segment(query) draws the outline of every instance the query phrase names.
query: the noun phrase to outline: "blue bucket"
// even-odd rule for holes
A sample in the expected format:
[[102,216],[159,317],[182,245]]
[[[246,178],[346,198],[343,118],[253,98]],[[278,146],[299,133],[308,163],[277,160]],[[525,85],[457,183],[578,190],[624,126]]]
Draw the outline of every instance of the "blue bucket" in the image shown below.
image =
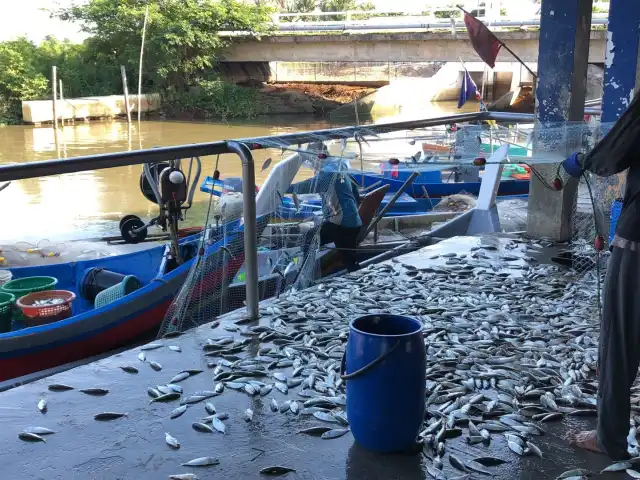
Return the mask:
[[413,449],[424,418],[426,353],[422,333],[422,324],[413,318],[395,315],[367,315],[356,319],[350,323],[350,333],[342,369],[347,391],[346,407],[347,415],[353,436],[359,445],[370,450],[383,453],[401,452]]

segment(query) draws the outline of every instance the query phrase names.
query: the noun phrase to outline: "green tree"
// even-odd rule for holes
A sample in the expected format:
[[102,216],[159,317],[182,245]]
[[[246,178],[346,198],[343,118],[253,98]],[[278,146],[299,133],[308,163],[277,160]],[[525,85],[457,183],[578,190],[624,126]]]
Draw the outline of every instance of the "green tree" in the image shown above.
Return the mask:
[[231,30],[248,30],[260,33],[267,29],[271,8],[261,5],[246,4],[233,0],[118,0],[91,0],[56,12],[61,19],[80,22],[83,30],[91,36],[87,43],[95,58],[107,69],[118,71],[120,65],[126,65],[132,79],[137,71],[142,25],[146,6],[149,5],[149,18],[145,51],[145,70],[148,84],[161,89],[180,89],[193,84],[201,73],[213,67],[230,43],[230,39],[218,36],[220,31]]
[[48,79],[39,72],[37,46],[25,38],[19,38],[11,41],[0,42],[0,93],[0,123],[15,123],[19,121],[21,114],[21,101],[26,100],[43,98],[49,92]]

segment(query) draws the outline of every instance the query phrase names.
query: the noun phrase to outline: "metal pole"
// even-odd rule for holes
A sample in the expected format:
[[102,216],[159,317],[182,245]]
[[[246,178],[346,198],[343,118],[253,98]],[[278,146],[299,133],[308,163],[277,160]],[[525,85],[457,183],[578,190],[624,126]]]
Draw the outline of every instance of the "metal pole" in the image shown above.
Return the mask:
[[[63,83],[61,79],[59,81],[59,97],[62,103],[64,109],[64,100],[63,87]],[[65,113],[61,112],[61,124],[64,128],[65,121],[64,123],[64,114]]]
[[141,47],[140,56],[139,66],[138,93],[137,104],[138,122],[142,121],[141,120],[141,106],[142,84],[142,71],[144,47],[146,34],[146,29],[148,20],[149,10],[148,4],[146,7],[144,20],[143,27]]
[[246,293],[247,313],[248,317],[255,320],[259,317],[258,265],[257,244],[257,226],[255,192],[255,181],[254,160],[250,149],[245,144],[234,141],[226,142],[228,150],[239,155],[242,162],[244,234],[244,239],[246,282]]
[[371,230],[375,228],[379,222],[384,216],[388,210],[392,207],[405,190],[412,184],[415,179],[420,174],[415,170],[411,175],[398,190],[387,204],[378,214],[367,227],[363,234],[362,232],[359,237],[359,241],[364,240],[371,231]]
[[121,65],[121,73],[123,85],[124,98],[128,124],[131,125],[131,115],[129,101],[127,81],[126,72],[124,65]]
[[53,121],[54,129],[57,129],[58,126],[57,121],[57,67],[52,65],[52,87],[53,107],[52,105],[53,111]]

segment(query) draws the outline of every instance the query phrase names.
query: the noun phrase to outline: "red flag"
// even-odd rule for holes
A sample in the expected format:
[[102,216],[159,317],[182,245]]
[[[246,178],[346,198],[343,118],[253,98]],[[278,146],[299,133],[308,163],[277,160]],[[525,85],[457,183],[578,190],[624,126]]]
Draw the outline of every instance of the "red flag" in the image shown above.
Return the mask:
[[501,41],[479,20],[465,11],[464,21],[473,47],[481,58],[489,67],[494,68],[496,59],[502,45]]

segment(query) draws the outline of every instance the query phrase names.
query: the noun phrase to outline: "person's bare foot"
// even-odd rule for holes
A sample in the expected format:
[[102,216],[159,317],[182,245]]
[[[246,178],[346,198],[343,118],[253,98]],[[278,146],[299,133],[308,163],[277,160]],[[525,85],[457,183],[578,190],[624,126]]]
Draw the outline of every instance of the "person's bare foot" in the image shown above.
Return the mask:
[[569,434],[569,444],[594,452],[601,453],[605,453],[598,447],[597,441],[596,430],[590,431],[585,431],[574,433]]

